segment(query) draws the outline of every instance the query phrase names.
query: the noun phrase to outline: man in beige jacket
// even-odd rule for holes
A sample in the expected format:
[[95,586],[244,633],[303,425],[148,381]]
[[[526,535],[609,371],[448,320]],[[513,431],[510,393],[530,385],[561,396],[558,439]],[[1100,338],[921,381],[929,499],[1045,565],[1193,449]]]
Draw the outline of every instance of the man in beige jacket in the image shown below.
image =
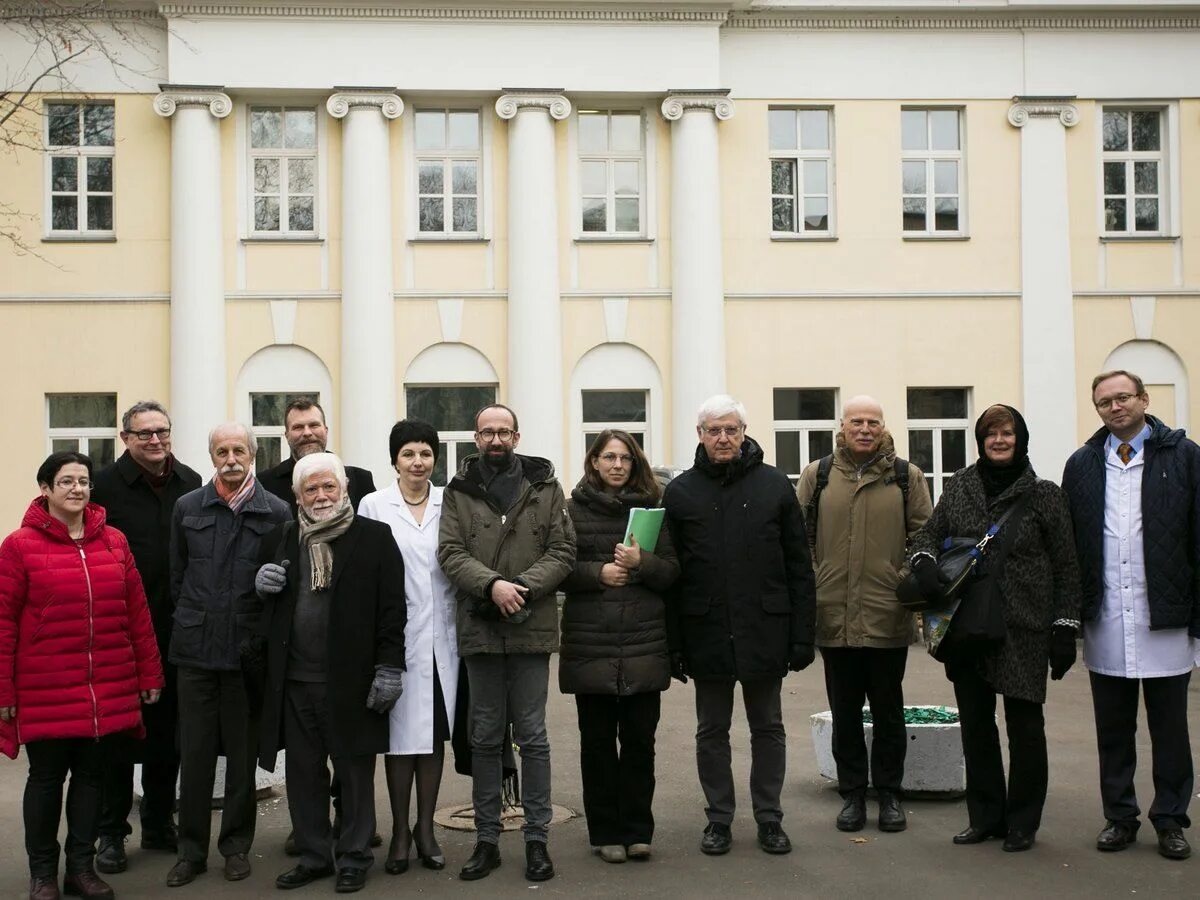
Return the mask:
[[821,460],[811,463],[802,474],[796,491],[807,518],[817,586],[816,642],[821,651],[833,721],[833,751],[844,805],[835,823],[840,831],[859,831],[865,826],[868,761],[861,710],[867,700],[874,723],[870,775],[879,797],[879,828],[884,831],[903,831],[907,823],[900,796],[906,747],[902,683],[913,625],[911,614],[900,605],[894,593],[905,565],[907,543],[932,514],[932,504],[924,474],[918,467],[896,457],[892,438],[886,429],[880,404],[871,397],[859,396],[846,402],[835,451],[827,468],[827,483],[820,485]]

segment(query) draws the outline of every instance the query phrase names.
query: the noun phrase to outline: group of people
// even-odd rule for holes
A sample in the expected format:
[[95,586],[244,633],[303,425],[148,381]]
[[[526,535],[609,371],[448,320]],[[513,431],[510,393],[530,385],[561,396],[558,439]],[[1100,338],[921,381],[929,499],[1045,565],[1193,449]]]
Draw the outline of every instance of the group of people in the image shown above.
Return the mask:
[[[85,454],[54,452],[37,471],[39,494],[0,550],[0,749],[13,758],[23,743],[29,764],[23,811],[33,900],[60,897],[58,830],[67,776],[65,893],[97,899],[114,896],[101,876],[125,871],[135,762],[141,761],[141,848],[176,853],[166,885],[185,886],[207,870],[217,756],[227,760],[218,844],[227,881],[248,877],[255,826],[256,766],[271,772],[283,750],[295,865],[275,879],[282,890],[333,877],[338,893],[361,890],[378,844],[374,786],[377,757],[382,753],[393,822],[384,871],[446,867],[432,823],[449,741],[464,748],[455,768],[471,775],[477,841],[459,876],[477,881],[496,869],[511,745],[518,747],[526,878],[537,883],[555,876],[547,841],[552,809],[546,710],[551,653],[559,652],[559,690],[576,698],[584,806],[590,842],[609,864],[652,856],[655,737],[663,693],[673,680],[695,683],[696,762],[707,818],[699,849],[710,856],[729,852],[736,804],[730,745],[734,689],[740,683],[751,739],[750,797],[760,849],[776,855],[791,851],[780,802],[787,758],[781,680],[823,656],[844,832],[865,828],[867,786],[876,788],[880,830],[904,831],[905,712],[902,684],[915,621],[897,589],[934,608],[947,601],[938,556],[953,539],[992,536],[1006,548],[991,571],[1003,611],[1004,640],[944,655],[961,716],[969,822],[956,845],[1001,837],[1008,852],[1033,846],[1047,790],[1046,684],[1072,667],[1081,630],[1094,699],[1104,817],[1097,848],[1117,851],[1135,842],[1140,813],[1133,787],[1139,689],[1144,694],[1153,750],[1155,797],[1149,812],[1162,856],[1184,859],[1192,778],[1186,691],[1200,635],[1200,447],[1146,412],[1149,398],[1138,376],[1121,370],[1096,376],[1092,398],[1104,425],[1068,462],[1061,487],[1037,477],[1028,461],[1029,431],[1016,408],[991,405],[975,424],[979,460],[951,478],[935,507],[921,469],[898,457],[878,402],[864,395],[847,401],[833,454],[806,467],[795,489],[747,433],[744,406],[720,394],[698,410],[695,464],[661,487],[635,435],[607,428],[589,446],[580,480],[568,496],[547,459],[521,454],[517,412],[490,403],[475,416],[477,451],[443,489],[430,483],[442,444],[434,427],[412,419],[395,423],[387,448],[397,479],[384,489],[330,452],[321,406],[298,398],[285,411],[289,460],[255,475],[256,437],[243,424],[223,423],[209,434],[213,478],[207,482],[171,454],[171,418],[158,402],[138,402],[122,416],[123,456],[97,473]],[[631,510],[662,508],[664,525],[644,547],[626,533]],[[995,719],[996,696],[1003,696],[1011,762],[1006,783]],[[874,723],[870,763],[863,731],[864,702]]]

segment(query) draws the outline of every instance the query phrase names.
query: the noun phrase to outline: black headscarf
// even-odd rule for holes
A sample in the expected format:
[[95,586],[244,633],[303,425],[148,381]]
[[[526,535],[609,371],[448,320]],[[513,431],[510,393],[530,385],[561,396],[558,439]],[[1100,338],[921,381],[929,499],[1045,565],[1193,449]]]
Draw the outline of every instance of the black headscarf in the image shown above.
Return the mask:
[[1030,465],[1028,456],[1029,434],[1026,423],[1019,411],[1012,407],[1004,404],[995,404],[1006,410],[1013,418],[1016,443],[1011,461],[1001,466],[993,462],[986,456],[984,444],[986,436],[983,426],[983,420],[988,411],[986,409],[975,424],[975,435],[978,452],[978,460],[976,466],[988,497],[995,497],[1002,493],[1016,481]]

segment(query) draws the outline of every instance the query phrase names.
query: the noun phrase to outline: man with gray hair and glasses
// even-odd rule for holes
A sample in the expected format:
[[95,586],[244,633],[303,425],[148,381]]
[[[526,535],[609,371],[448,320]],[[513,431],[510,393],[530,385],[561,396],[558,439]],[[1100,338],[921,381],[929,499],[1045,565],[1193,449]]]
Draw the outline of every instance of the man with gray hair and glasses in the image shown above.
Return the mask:
[[167,876],[168,887],[185,885],[207,869],[212,816],[211,805],[217,755],[223,751],[227,764],[218,850],[225,858],[224,877],[234,882],[250,875],[248,856],[255,832],[255,775],[259,711],[253,695],[260,672],[243,672],[242,655],[251,642],[263,606],[254,589],[261,541],[275,526],[292,518],[288,506],[257,483],[253,470],[258,443],[247,426],[232,422],[220,425],[209,434],[209,452],[216,472],[211,482],[179,499],[172,518],[170,561],[171,594],[175,605],[169,660],[178,667],[181,770],[179,809],[178,861]]
[[699,777],[706,801],[707,825],[699,846],[703,854],[720,855],[731,849],[735,799],[729,736],[735,683],[740,682],[751,738],[750,792],[760,849],[773,855],[791,852],[791,842],[782,828],[780,798],[786,767],[786,739],[780,697],[783,676],[806,668],[814,661],[815,585],[801,507],[786,475],[763,461],[762,447],[746,434],[746,409],[729,395],[715,395],[698,409],[698,444],[693,467],[676,477],[665,490],[663,504],[682,572],[668,608],[668,631],[673,675],[681,681],[694,678],[697,719],[696,752]]
[[134,762],[142,761],[142,798],[140,806],[140,844],[143,849],[175,852],[177,836],[173,816],[179,757],[175,739],[178,713],[174,667],[167,664],[172,610],[169,576],[170,523],[176,501],[201,485],[200,475],[172,455],[170,414],[159,402],[151,400],[137,402],[123,414],[120,436],[127,449],[116,461],[95,474],[91,500],[106,509],[107,522],[125,534],[143,582],[167,684],[158,703],[142,708],[146,734],[145,743],[126,738],[117,746],[104,773],[96,869],[109,875],[126,870],[125,839],[133,831],[127,820],[132,809]]

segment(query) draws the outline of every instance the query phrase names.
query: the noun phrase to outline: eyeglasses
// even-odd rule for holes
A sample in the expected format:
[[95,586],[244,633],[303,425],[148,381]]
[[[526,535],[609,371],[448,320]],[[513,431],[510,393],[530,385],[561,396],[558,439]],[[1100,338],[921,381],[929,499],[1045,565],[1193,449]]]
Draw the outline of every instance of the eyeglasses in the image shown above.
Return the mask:
[[1094,403],[1095,407],[1099,410],[1110,408],[1115,405],[1124,406],[1140,395],[1132,393],[1121,393],[1109,398],[1104,398]]
[[733,437],[739,434],[742,430],[744,426],[740,425],[735,426],[713,427],[702,428],[706,435],[711,438],[718,438],[724,435],[728,437]]
[[171,436],[171,428],[164,429],[131,431],[126,433],[135,437],[142,442],[148,442],[154,437],[158,438],[161,443],[165,441]]
[[92,484],[91,480],[84,478],[77,480],[73,478],[65,478],[54,481],[54,486],[63,490],[68,491],[77,486],[83,490],[90,490]]
[[628,454],[620,454],[609,452],[599,454],[599,459],[610,465],[617,462],[627,465],[632,463],[634,458]]
[[513,439],[515,432],[509,429],[500,429],[498,430],[487,429],[476,432],[478,438],[485,442],[490,442],[494,439],[498,439],[503,443],[507,443]]

